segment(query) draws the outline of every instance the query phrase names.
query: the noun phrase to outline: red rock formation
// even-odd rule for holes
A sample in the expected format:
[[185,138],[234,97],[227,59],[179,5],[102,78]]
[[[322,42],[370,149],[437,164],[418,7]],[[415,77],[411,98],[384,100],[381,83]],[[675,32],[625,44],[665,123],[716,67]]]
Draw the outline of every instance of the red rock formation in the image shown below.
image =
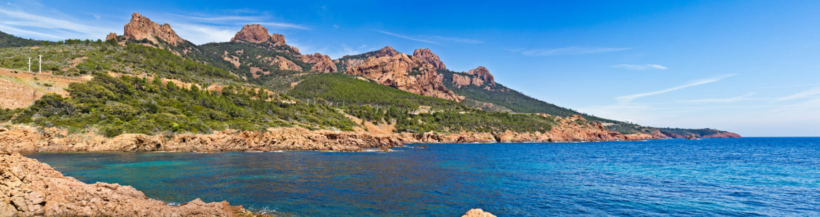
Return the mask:
[[385,46],[385,47],[379,50],[376,55],[377,57],[394,56],[399,54],[401,53],[395,50],[391,47],[389,46]]
[[319,53],[303,55],[301,57],[303,62],[307,63],[314,64],[310,71],[322,72],[327,73],[334,73],[338,72],[336,65],[330,57],[326,55],[323,55]]
[[[351,75],[359,75],[376,81],[381,84],[393,87],[402,90],[422,95],[461,102],[461,98],[446,88],[438,77],[435,68],[426,62],[418,58],[401,53],[391,56],[390,54],[396,51],[389,47],[384,47],[379,53],[380,57],[373,57],[369,58],[363,63],[359,65],[348,69],[345,73]],[[411,71],[414,75],[410,75]]]
[[268,33],[267,29],[261,25],[257,24],[249,24],[243,26],[241,30],[235,34],[235,35],[231,40],[231,42],[243,41],[255,43],[260,43],[270,41],[271,37]]
[[282,45],[286,44],[285,37],[283,35],[274,33],[275,34],[272,34],[270,38],[272,43],[279,45],[281,44]]
[[117,35],[115,33],[111,32],[108,36],[107,34],[105,41],[114,40],[116,43],[117,39]]
[[266,57],[261,61],[266,62],[270,62],[270,65],[277,65],[280,70],[301,71],[303,71],[302,67],[295,63],[281,56],[276,56],[275,58],[267,57]]
[[458,87],[470,85],[472,84],[472,80],[470,76],[464,76],[457,74],[453,74],[453,84]]
[[467,72],[467,74],[476,76],[483,80],[485,82],[492,85],[496,85],[495,84],[494,78],[486,68],[482,66],[480,66]]
[[446,69],[445,65],[435,53],[432,53],[430,49],[426,48],[422,49],[416,49],[414,52],[413,56],[414,56],[423,60],[431,64],[434,68],[439,69]]
[[186,41],[179,37],[174,31],[169,24],[158,25],[146,17],[144,17],[138,13],[134,13],[129,23],[124,26],[124,36],[130,39],[139,40],[146,39],[154,43],[158,43],[155,37],[156,37],[174,46],[175,46]]
[[66,177],[48,165],[23,156],[18,153],[12,154],[0,154],[0,216],[204,216],[245,216],[254,215],[240,206],[232,206],[227,202],[221,202],[205,203],[199,199],[177,206],[170,206],[161,201],[150,199],[141,192],[132,187],[106,183],[86,184],[70,177]]

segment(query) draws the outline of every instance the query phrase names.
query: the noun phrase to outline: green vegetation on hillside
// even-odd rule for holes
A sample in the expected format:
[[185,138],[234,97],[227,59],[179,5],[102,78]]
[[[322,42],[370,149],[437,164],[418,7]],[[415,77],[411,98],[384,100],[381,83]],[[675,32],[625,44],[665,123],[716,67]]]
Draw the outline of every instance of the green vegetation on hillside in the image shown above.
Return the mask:
[[376,51],[372,51],[360,54],[354,55],[346,55],[338,59],[339,60],[336,64],[337,68],[340,72],[345,72],[347,69],[342,63],[348,60],[361,59],[366,59],[372,56],[375,56],[378,52],[378,50],[374,50]]
[[573,110],[557,106],[553,104],[547,103],[523,94],[517,91],[508,88],[500,84],[496,84],[491,90],[483,89],[488,85],[485,84],[480,87],[471,85],[457,87],[453,85],[453,74],[457,74],[464,76],[473,77],[465,73],[460,73],[447,70],[438,70],[438,73],[442,74],[444,78],[442,82],[452,91],[458,95],[464,96],[470,99],[483,102],[486,102],[505,107],[515,112],[524,113],[543,113],[551,115],[566,117],[572,115],[579,115],[580,113]]
[[328,102],[338,105],[371,105],[385,107],[395,107],[414,110],[421,106],[430,106],[434,108],[454,108],[460,106],[457,102],[415,94],[373,82],[360,80],[352,76],[335,73],[333,74],[320,74],[312,76],[300,82],[298,85],[288,92],[288,95],[300,99],[308,99],[319,102]]
[[501,112],[489,112],[461,107],[454,109],[441,110],[430,113],[419,113],[394,107],[389,107],[385,109],[372,107],[368,105],[363,106],[349,106],[345,107],[345,112],[364,120],[379,123],[390,123],[395,122],[397,131],[400,132],[421,133],[430,131],[456,133],[465,131],[478,132],[502,132],[508,130],[516,132],[545,132],[550,130],[556,123],[554,119],[550,117],[544,117],[532,114],[516,114]]
[[[264,81],[275,77],[300,73],[299,71],[284,70],[280,70],[277,65],[270,62],[273,58],[280,56],[298,65],[304,70],[309,70],[312,66],[304,62],[297,56],[300,54],[288,46],[277,46],[264,43],[258,44],[252,43],[231,42],[211,43],[199,46],[202,55],[187,55],[202,62],[203,61],[220,68],[231,71],[241,76],[245,76],[249,79]],[[238,68],[229,61],[224,60],[226,50],[229,56],[238,56],[241,64]],[[264,75],[260,72],[256,73],[262,77],[254,79],[251,72],[251,67],[257,67],[264,71],[269,71],[270,75]]]
[[44,42],[42,41],[22,38],[11,35],[4,32],[0,31],[0,48],[12,47],[16,47],[35,46],[40,45]]
[[41,54],[43,59],[42,69],[56,75],[73,76],[87,75],[97,72],[117,72],[127,74],[143,74],[181,80],[186,82],[207,83],[237,83],[238,79],[225,70],[180,57],[169,51],[163,49],[153,48],[132,43],[128,43],[125,47],[101,42],[73,40],[66,40],[46,46],[41,46],[37,49],[25,48],[10,48],[0,49],[0,67],[24,71],[28,69],[28,58],[32,56],[32,71],[36,71],[37,64],[36,59]]
[[68,89],[71,97],[66,98],[53,94],[46,95],[29,108],[21,112],[12,122],[17,123],[27,123],[47,127],[60,126],[74,132],[92,127],[108,136],[114,136],[124,133],[133,133],[154,134],[166,132],[183,132],[206,133],[227,128],[245,130],[260,130],[276,126],[301,126],[309,128],[317,128],[351,130],[355,124],[334,109],[324,105],[266,101],[267,95],[258,89],[246,89],[242,87],[228,86],[221,92],[210,92],[193,85],[189,87],[179,87],[171,82],[164,84],[158,79],[151,80],[144,78],[125,76],[115,78],[103,73],[95,73],[95,80],[85,83],[72,83]]
[[0,123],[6,122],[10,120],[18,113],[22,111],[24,109],[0,109]]

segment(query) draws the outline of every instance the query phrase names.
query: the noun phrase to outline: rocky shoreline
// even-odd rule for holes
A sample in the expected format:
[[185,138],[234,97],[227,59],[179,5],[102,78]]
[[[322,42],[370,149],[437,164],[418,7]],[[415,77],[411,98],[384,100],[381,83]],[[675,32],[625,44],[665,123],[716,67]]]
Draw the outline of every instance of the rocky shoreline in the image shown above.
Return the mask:
[[[11,216],[265,216],[248,212],[241,206],[231,206],[227,201],[206,203],[198,199],[178,206],[168,205],[161,201],[151,199],[132,187],[104,183],[86,184],[70,177],[66,177],[46,164],[24,157],[19,153],[52,152],[151,152],[155,151],[184,152],[280,151],[329,151],[352,152],[374,149],[387,149],[409,143],[485,143],[508,142],[569,142],[643,140],[656,138],[652,135],[642,134],[624,135],[606,130],[601,126],[593,123],[582,125],[566,122],[545,133],[519,133],[508,131],[501,133],[487,133],[467,132],[447,134],[439,133],[412,134],[408,133],[391,133],[349,132],[321,130],[313,131],[301,128],[272,128],[265,131],[244,131],[230,130],[218,131],[211,134],[168,134],[158,135],[124,134],[110,139],[92,132],[71,134],[65,129],[35,127],[15,124],[8,129],[0,129],[0,206],[0,217]],[[474,208],[463,216],[476,217],[490,217],[495,215]]]
[[426,133],[422,134],[400,133],[378,134],[366,132],[352,132],[321,130],[313,131],[301,128],[272,128],[265,131],[241,131],[233,130],[217,131],[211,134],[191,134],[193,133],[155,135],[125,134],[112,138],[107,138],[92,132],[69,134],[67,130],[56,128],[44,128],[21,125],[16,125],[5,131],[0,133],[0,153],[69,152],[150,152],[154,151],[183,152],[285,151],[324,151],[355,152],[370,149],[387,149],[409,143],[485,143],[508,142],[584,142],[607,141],[628,141],[652,139],[659,137],[646,134],[636,134],[626,135],[606,130],[602,127],[593,123],[582,127],[572,125],[556,127],[545,133],[520,133],[508,131],[501,133],[489,133],[467,132],[446,134],[440,133]]

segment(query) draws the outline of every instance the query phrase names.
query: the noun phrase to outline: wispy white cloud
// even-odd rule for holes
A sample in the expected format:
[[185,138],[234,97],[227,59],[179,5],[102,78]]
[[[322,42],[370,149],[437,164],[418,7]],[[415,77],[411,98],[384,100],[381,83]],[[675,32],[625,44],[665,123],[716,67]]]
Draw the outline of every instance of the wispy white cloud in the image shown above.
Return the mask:
[[618,64],[620,65],[615,65],[610,67],[632,70],[664,70],[669,69],[666,67],[661,65],[655,64],[640,64],[638,65],[634,64]]
[[661,94],[682,89],[697,86],[715,82],[719,81],[725,78],[731,77],[737,74],[729,74],[727,75],[721,75],[716,77],[704,79],[696,80],[687,83],[682,85],[670,88],[657,91],[629,95],[617,97],[616,100],[621,103],[627,103],[639,98],[655,95]]
[[257,23],[260,24],[266,27],[267,28],[290,28],[306,30],[310,30],[310,28],[306,27],[301,25],[288,23],[276,22],[261,22]]
[[464,38],[449,37],[437,36],[431,36],[431,38],[436,40],[439,41],[444,41],[460,43],[471,44],[477,44],[484,43],[484,41],[474,39]]
[[605,53],[623,51],[633,49],[626,47],[587,47],[572,46],[572,47],[540,49],[513,50],[519,52],[520,52],[524,55],[529,56],[542,56],[565,55],[571,55],[590,54]]
[[779,98],[773,101],[781,101],[799,99],[806,98],[817,95],[820,95],[820,87],[814,87],[795,94]]
[[385,34],[401,38],[409,40],[427,43],[433,44],[437,44],[437,43],[432,41],[416,38],[398,34],[385,31],[378,30],[374,30],[374,31]]
[[484,43],[484,41],[479,40],[475,39],[463,38],[452,37],[436,36],[423,36],[425,35],[417,36],[410,36],[379,30],[372,30],[380,33],[397,37],[409,40],[427,43],[440,45],[445,43],[443,42],[461,43],[466,44],[473,44]]
[[238,30],[233,30],[228,28],[216,26],[205,25],[185,23],[175,23],[172,27],[178,35],[183,38],[192,42],[196,44],[201,44],[215,42],[220,42],[227,41],[235,35]]
[[16,36],[25,35],[35,35],[47,38],[56,39],[64,39],[64,37],[48,34],[20,29],[10,26],[0,24],[0,30],[1,30]]
[[[82,36],[88,38],[97,38],[102,37],[109,32],[109,29],[96,26],[85,25],[77,22],[69,21],[74,19],[70,17],[52,17],[39,15],[20,10],[11,10],[0,8],[0,24],[4,25],[9,32],[28,35],[35,35],[58,39],[63,39],[67,37],[73,37]],[[55,37],[56,33],[64,33],[59,37]],[[44,30],[53,34],[42,33]],[[32,28],[35,28],[41,31],[33,31]]]
[[691,103],[731,103],[740,101],[751,100],[766,100],[766,98],[749,98],[747,97],[757,94],[753,92],[747,94],[735,97],[727,98],[716,98],[706,99],[686,100],[682,100],[678,102]]

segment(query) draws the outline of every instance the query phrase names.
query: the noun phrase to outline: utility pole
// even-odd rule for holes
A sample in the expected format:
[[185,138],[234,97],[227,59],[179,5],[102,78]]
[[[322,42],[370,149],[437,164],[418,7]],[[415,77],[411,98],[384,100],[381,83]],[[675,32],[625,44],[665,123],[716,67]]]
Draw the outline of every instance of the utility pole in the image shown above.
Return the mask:
[[41,67],[42,63],[41,65],[42,61],[42,55],[39,55],[39,61],[38,65],[39,63],[38,68],[38,73],[42,73],[41,69],[42,69]]
[[28,72],[31,72],[31,59],[29,56],[28,61]]

